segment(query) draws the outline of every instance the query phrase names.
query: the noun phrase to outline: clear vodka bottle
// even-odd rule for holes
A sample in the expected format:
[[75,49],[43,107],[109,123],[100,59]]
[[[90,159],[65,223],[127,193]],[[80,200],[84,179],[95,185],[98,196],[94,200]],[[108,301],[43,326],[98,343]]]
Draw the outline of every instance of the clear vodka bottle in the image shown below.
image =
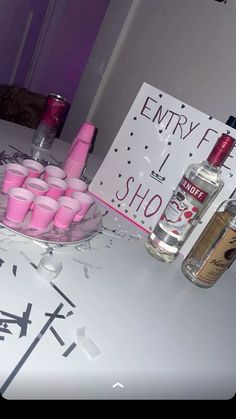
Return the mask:
[[166,262],[172,262],[178,255],[181,248],[212,202],[223,186],[224,184],[221,174],[221,167],[235,144],[235,140],[230,136],[223,133],[216,143],[206,161],[199,163],[190,165],[184,174],[166,207],[163,213],[153,231],[149,235],[145,245],[149,253],[157,259]]

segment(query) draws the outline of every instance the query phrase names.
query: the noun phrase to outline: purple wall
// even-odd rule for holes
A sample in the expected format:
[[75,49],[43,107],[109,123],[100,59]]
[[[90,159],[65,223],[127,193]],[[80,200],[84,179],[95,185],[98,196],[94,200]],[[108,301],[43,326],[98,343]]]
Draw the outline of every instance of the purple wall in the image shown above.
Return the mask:
[[34,13],[31,24],[22,54],[22,58],[19,64],[16,75],[15,80],[15,84],[23,85],[28,71],[34,50],[43,22],[45,15],[49,2],[49,0],[29,0],[29,7]]
[[46,95],[53,91],[66,97],[71,104],[86,64],[110,0],[66,0],[66,2],[60,1],[55,8],[53,21],[48,30],[42,50],[40,53],[35,70],[28,87],[33,90]]
[[[38,37],[44,17],[49,1],[49,0],[20,0],[13,0],[0,2],[0,76],[0,84],[18,83],[23,85]],[[31,25],[22,51],[22,55],[20,56],[22,42],[29,17],[31,12],[33,12],[33,16],[31,21]],[[18,56],[20,60],[18,63]]]

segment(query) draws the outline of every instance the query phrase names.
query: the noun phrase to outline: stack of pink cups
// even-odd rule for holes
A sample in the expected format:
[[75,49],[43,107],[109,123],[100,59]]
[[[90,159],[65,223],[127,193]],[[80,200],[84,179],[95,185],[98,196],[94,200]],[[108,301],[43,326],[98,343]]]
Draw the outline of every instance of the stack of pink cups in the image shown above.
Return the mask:
[[[94,201],[87,192],[88,186],[85,182],[77,178],[73,178],[65,179],[66,175],[65,171],[56,166],[49,165],[44,168],[41,164],[32,160],[28,159],[23,161],[22,165],[18,164],[10,164],[6,166],[5,175],[2,189],[8,196],[5,219],[5,224],[12,227],[12,223],[21,223],[25,221],[27,225],[31,228],[43,231],[47,230],[51,222],[57,227],[61,229],[66,229],[74,221],[80,222],[85,216],[88,210]],[[25,218],[29,211],[32,210],[29,217]]]
[[63,168],[66,173],[68,178],[79,178],[83,172],[86,162],[88,154],[94,134],[95,130],[95,126],[91,123],[85,122],[81,127],[73,142],[65,160]]

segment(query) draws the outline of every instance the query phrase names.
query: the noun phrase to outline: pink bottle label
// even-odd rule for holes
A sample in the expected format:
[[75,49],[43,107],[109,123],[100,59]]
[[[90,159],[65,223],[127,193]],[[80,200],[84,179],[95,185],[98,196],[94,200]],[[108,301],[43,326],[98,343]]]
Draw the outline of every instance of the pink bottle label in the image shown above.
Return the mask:
[[190,195],[195,199],[201,203],[203,203],[207,197],[208,195],[208,193],[195,185],[188,179],[187,179],[184,175],[179,184],[179,187],[185,192]]
[[42,121],[52,128],[58,129],[57,128],[59,127],[61,120],[62,116],[66,106],[66,102],[53,100],[53,98],[49,96],[47,100],[46,106],[43,113],[41,120]]
[[[191,227],[198,213],[199,209],[203,207],[203,202],[208,198],[208,193],[197,186],[184,176],[183,177],[178,186],[170,200],[164,212],[161,217],[160,222],[161,227],[172,235],[177,237],[182,240],[186,234]],[[196,202],[196,204],[192,204],[189,199],[191,196]]]
[[173,234],[180,237],[185,234],[188,229],[192,223],[193,220],[197,214],[199,209],[195,206],[190,203],[182,193],[181,187],[178,187],[168,204],[164,212],[161,217],[161,226]]

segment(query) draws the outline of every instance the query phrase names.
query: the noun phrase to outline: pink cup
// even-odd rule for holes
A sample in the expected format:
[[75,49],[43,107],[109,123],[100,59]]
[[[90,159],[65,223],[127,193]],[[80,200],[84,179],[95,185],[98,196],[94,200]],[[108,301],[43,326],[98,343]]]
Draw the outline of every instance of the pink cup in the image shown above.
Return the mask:
[[80,179],[74,178],[70,178],[66,180],[68,181],[67,182],[68,188],[65,193],[65,196],[71,197],[73,192],[77,192],[75,191],[82,192],[86,192],[88,188],[87,183],[83,181]]
[[80,140],[78,140],[71,151],[68,156],[70,160],[74,161],[77,164],[81,164],[81,165],[85,163],[90,146],[90,144]]
[[17,182],[13,181],[8,181],[4,179],[3,182],[2,188],[2,192],[7,193],[8,193],[9,189],[17,186],[14,184]]
[[31,228],[40,229],[45,229],[47,228],[54,217],[60,206],[58,202],[53,199],[49,197],[43,196],[39,196],[35,198],[35,204],[33,209],[31,218],[30,222],[30,226]]
[[6,166],[6,167],[4,175],[4,179],[5,181],[14,183],[14,186],[17,187],[21,186],[24,182],[25,178],[28,176],[29,172],[29,170],[21,165],[16,163],[8,163]]
[[83,169],[84,165],[83,161],[81,164],[79,161],[77,162],[73,160],[72,160],[68,157],[64,165],[64,169],[66,173],[69,171],[76,171]]
[[79,131],[79,136],[80,140],[81,140],[89,144],[91,144],[94,135],[95,129],[95,125],[87,121],[83,123]]
[[33,193],[24,188],[16,187],[17,188],[12,188],[9,190],[7,206],[6,213],[6,218],[11,221],[14,222],[22,222],[24,219],[34,199],[34,197]]
[[66,178],[66,174],[65,171],[57,166],[51,165],[49,165],[45,167],[44,178],[44,180],[47,180],[48,177],[56,177],[61,179],[65,179]]
[[94,136],[95,130],[96,129],[95,125],[89,122],[85,121],[81,126],[78,132],[73,141],[70,149],[68,155],[78,140],[81,140],[89,144],[91,144],[92,140]]
[[27,168],[29,171],[28,177],[33,178],[38,178],[44,171],[44,166],[40,163],[32,159],[26,159],[22,161],[22,166]]
[[50,197],[57,200],[60,196],[64,195],[65,191],[66,191],[68,186],[66,181],[62,179],[55,177],[48,177],[46,181],[47,181],[49,188],[50,189],[46,192],[46,196]]
[[91,205],[93,204],[94,200],[91,196],[86,193],[82,192],[73,192],[72,197],[78,201],[81,207],[81,208],[77,214],[75,216],[73,221],[80,221],[83,219]]
[[84,165],[85,164],[81,165],[75,168],[74,166],[72,169],[71,165],[68,169],[65,165],[64,169],[67,175],[67,178],[80,178],[80,177],[82,174],[85,167]]
[[80,207],[80,205],[78,201],[77,200],[70,197],[63,196],[59,198],[58,199],[58,203],[60,204],[60,208],[56,214],[55,218],[54,219],[54,223],[57,227],[62,228],[66,228],[70,225],[74,218],[75,214],[79,211]]
[[[45,195],[48,190],[49,190],[49,186],[46,182],[41,179],[36,178],[32,178],[28,177],[25,182],[25,188],[33,193],[35,197],[37,196],[41,196]],[[33,208],[34,204],[34,202],[31,206],[31,210]]]
[[78,137],[77,141],[73,142],[73,144],[70,150],[64,163],[64,167],[63,167],[67,175],[67,177],[71,177],[71,174],[75,175],[72,177],[80,177],[86,164],[87,159],[89,150],[90,148],[90,143],[88,143],[82,140]]

